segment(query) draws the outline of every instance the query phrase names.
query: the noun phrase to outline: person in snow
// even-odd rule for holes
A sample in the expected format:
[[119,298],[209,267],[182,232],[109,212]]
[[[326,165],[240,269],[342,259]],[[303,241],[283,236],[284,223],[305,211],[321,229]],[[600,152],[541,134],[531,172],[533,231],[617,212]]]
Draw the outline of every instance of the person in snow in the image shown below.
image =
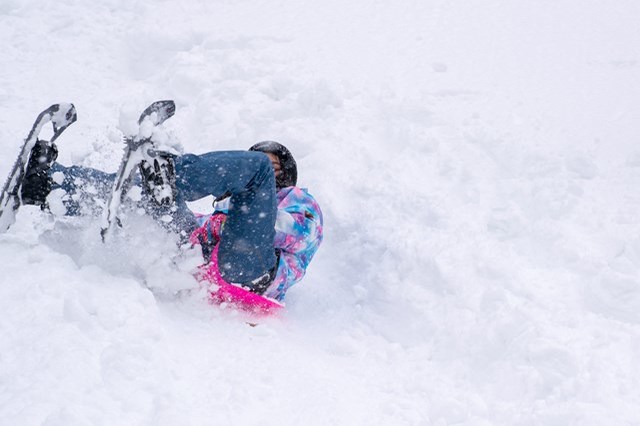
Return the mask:
[[[169,216],[172,229],[188,237],[191,243],[201,245],[206,262],[206,275],[215,279],[240,285],[255,293],[281,301],[290,287],[301,280],[323,237],[323,217],[318,203],[306,190],[297,186],[297,165],[290,151],[279,142],[265,141],[254,145],[247,151],[219,151],[196,155],[192,154],[176,155],[161,153],[162,165],[142,162],[140,168],[144,197],[154,216],[165,221]],[[82,214],[100,204],[97,199],[107,200],[116,175],[89,168],[76,166],[66,167],[56,162],[57,146],[46,141],[38,141],[32,150],[21,194],[23,203],[47,207],[47,196],[54,190],[64,190],[63,202],[68,215]],[[210,215],[193,214],[188,208],[186,202],[194,201],[210,195],[223,202],[216,202],[214,212]],[[172,202],[165,200],[157,201],[150,195],[155,187],[166,184],[168,179],[175,196]]]

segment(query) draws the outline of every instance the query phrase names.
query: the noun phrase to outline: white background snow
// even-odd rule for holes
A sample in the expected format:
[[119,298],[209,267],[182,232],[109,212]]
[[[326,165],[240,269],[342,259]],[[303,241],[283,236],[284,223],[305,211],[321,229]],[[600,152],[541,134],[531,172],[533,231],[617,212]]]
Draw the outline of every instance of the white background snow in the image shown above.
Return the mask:
[[34,208],[21,208],[17,222],[0,240],[0,425],[354,425],[640,425],[640,9],[636,0],[320,1],[250,0],[0,0],[0,179],[4,179],[36,114],[54,102],[74,102],[80,118],[59,140],[61,162],[116,170],[122,152],[121,129],[153,100],[176,99],[178,111],[165,127],[187,152],[245,148],[260,140],[275,139],[289,146],[298,160],[300,182],[319,200],[325,215],[325,240],[303,281],[289,292],[285,316],[250,328],[240,316],[207,305],[198,293],[174,298],[174,290],[197,286],[186,270],[172,268],[172,245],[161,233],[129,231],[128,240],[102,247],[95,223],[54,219]]

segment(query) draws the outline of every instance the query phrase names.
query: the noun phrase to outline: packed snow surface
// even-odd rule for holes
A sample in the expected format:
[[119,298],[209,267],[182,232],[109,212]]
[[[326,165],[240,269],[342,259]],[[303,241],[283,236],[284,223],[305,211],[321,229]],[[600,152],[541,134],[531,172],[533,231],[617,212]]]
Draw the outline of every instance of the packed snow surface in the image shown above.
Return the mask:
[[[59,139],[60,162],[116,171],[122,152],[121,134],[130,132],[138,114],[155,99],[175,99],[178,112],[164,125],[173,142],[189,153],[246,148],[260,140],[278,140],[290,148],[299,163],[299,183],[317,198],[325,214],[325,239],[304,280],[288,293],[286,314],[251,327],[240,313],[208,306],[189,271],[196,257],[177,253],[174,242],[144,217],[131,216],[117,239],[102,245],[96,219],[54,217],[30,206],[19,210],[16,224],[0,238],[0,425],[373,425],[640,425],[640,17],[640,1],[608,1],[389,1],[181,0],[1,0],[0,5],[0,178],[4,180],[37,113],[55,102],[74,102],[80,119]],[[206,199],[193,209],[209,208]]]

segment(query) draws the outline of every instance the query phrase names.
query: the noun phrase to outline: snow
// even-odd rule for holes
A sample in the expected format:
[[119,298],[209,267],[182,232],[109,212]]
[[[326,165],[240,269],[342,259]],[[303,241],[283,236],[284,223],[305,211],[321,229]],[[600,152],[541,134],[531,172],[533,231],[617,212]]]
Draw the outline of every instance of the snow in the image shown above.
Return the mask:
[[122,152],[121,136],[147,105],[158,99],[176,99],[177,111],[164,127],[186,152],[200,153],[218,149],[245,149],[260,140],[277,140],[287,145],[298,159],[300,183],[317,198],[325,214],[325,239],[304,280],[289,292],[286,315],[250,327],[239,313],[207,306],[188,271],[196,263],[195,253],[176,254],[172,240],[142,216],[131,215],[112,242],[101,244],[98,220],[53,218],[32,207],[21,208],[15,225],[0,237],[0,423],[10,425],[400,424],[449,425],[591,425],[640,423],[640,203],[639,95],[640,53],[640,3],[633,1],[522,1],[488,0],[471,2],[293,1],[7,0],[0,2],[0,138],[3,142],[0,176],[7,174],[36,114],[54,102],[74,102],[79,118],[59,139],[60,162],[116,171]]

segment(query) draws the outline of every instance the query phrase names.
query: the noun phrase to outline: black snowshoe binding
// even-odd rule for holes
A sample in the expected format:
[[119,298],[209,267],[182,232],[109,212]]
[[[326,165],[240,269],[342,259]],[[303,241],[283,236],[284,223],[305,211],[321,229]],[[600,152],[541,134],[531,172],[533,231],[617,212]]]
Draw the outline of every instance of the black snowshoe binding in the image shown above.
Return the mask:
[[148,150],[149,157],[154,157],[140,161],[139,169],[142,179],[143,186],[150,199],[159,206],[169,206],[174,202],[176,195],[176,183],[174,155],[166,152]]
[[58,153],[57,145],[44,140],[37,140],[31,151],[27,165],[25,170],[25,174],[21,189],[21,195],[22,203],[28,205],[38,205],[43,209],[47,208],[46,199],[50,192],[52,181],[48,173],[53,162],[57,159]]

